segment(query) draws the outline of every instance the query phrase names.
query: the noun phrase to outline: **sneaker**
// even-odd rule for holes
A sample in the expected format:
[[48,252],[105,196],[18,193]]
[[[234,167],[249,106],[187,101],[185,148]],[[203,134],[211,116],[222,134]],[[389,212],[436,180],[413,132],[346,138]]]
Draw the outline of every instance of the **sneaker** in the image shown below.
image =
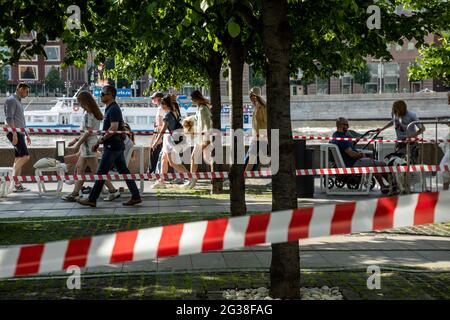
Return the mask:
[[184,188],[187,189],[193,189],[196,185],[197,180],[196,178],[192,178],[190,181],[185,184],[184,183]]
[[165,182],[164,182],[160,180],[159,180],[154,184],[152,185],[152,189],[165,189],[166,187]]
[[67,194],[61,197],[62,200],[69,202],[76,202],[77,198],[77,195],[75,195],[71,193],[69,194]]
[[30,191],[30,190],[26,188],[21,184],[19,185],[15,185],[13,191],[13,192],[18,193]]
[[103,198],[104,201],[112,201],[120,197],[121,195],[119,190],[118,189],[114,192],[109,192],[108,196]]
[[185,182],[185,180],[180,178],[178,178],[175,180],[175,184],[184,184]]
[[91,190],[92,192],[92,187],[88,186],[89,187],[82,187],[81,192],[83,194],[90,194]]

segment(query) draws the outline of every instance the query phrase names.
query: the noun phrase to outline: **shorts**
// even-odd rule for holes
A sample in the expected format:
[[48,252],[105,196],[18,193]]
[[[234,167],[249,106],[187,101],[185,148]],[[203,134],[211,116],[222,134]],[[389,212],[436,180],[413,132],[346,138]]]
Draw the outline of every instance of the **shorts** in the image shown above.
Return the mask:
[[[18,141],[16,145],[14,145],[15,157],[18,158],[22,157],[27,156],[29,155],[27,146],[25,140],[25,135],[22,133],[19,132],[17,133]],[[7,135],[8,140],[12,143],[13,139],[13,133],[11,132],[10,131]]]

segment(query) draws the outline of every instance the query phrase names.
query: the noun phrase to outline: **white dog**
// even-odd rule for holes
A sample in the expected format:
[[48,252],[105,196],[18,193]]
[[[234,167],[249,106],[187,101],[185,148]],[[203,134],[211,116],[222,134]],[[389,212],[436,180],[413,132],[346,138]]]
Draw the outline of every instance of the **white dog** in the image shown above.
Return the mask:
[[[406,193],[409,189],[407,183],[406,173],[400,172],[394,172],[396,173],[392,173],[395,183],[397,186],[398,191],[402,194]],[[407,161],[399,156],[393,155],[392,156],[388,155],[385,159],[385,162],[387,166],[405,166],[407,165]]]
[[[409,193],[411,189],[411,186],[422,183],[422,178],[420,172],[396,172],[391,174],[394,178],[397,186],[398,191],[402,194]],[[385,162],[387,166],[407,166],[407,161],[403,158],[397,155],[393,154],[385,157]],[[407,177],[409,173],[409,182]]]

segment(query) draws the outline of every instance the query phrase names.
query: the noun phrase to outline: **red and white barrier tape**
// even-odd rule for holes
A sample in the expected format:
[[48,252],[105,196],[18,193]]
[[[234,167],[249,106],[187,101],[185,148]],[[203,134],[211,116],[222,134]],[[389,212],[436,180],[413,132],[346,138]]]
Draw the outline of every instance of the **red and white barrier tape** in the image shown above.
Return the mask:
[[[293,135],[293,140],[313,140],[336,141],[348,141],[371,142],[397,143],[414,142],[443,143],[450,142],[450,139],[431,139],[411,138],[406,140],[390,139],[372,139],[362,138],[362,139],[346,137],[315,136]],[[106,133],[128,133],[128,131],[114,131],[94,130],[72,129],[41,128],[18,128],[12,129],[7,127],[3,127],[3,132],[26,132],[34,134],[78,134],[88,132],[100,135]],[[132,133],[136,135],[155,135],[154,130],[132,130]],[[201,133],[203,135],[217,135],[217,133]],[[231,135],[225,131],[222,135],[226,136]],[[192,135],[198,135],[199,133],[195,133]],[[247,134],[251,137],[251,132]],[[166,132],[166,134],[170,134],[170,132]],[[265,134],[260,136],[266,136]]]
[[313,140],[336,141],[348,141],[371,142],[396,143],[417,142],[442,143],[450,141],[450,139],[440,139],[436,140],[432,139],[410,138],[405,140],[391,139],[374,139],[362,138],[362,139],[346,137],[341,137],[319,136],[306,136],[294,135],[293,138],[295,140]]
[[[46,182],[69,181],[85,181],[108,180],[112,181],[133,180],[166,179],[164,180],[175,179],[189,179],[193,177],[197,179],[223,179],[228,178],[230,172],[199,172],[195,173],[178,173],[156,174],[144,173],[146,174],[119,174],[119,173],[100,175],[53,175],[31,176],[0,176],[0,181],[29,182],[33,182],[42,181]],[[435,165],[414,165],[410,166],[357,167],[347,168],[333,168],[311,169],[300,169],[296,170],[296,176],[323,175],[338,175],[357,174],[380,173],[394,173],[417,172],[450,172],[450,165],[439,166]],[[266,178],[272,175],[270,170],[262,170],[258,171],[248,171],[244,172],[244,176],[248,178]]]
[[0,278],[4,278],[60,271],[74,265],[81,268],[154,259],[162,257],[177,256],[246,247],[267,243],[282,243],[301,239],[379,230],[450,221],[450,192],[425,193],[396,197],[383,198],[340,204],[319,206],[239,217],[164,226],[116,233],[79,239],[28,245],[11,246],[0,249]]

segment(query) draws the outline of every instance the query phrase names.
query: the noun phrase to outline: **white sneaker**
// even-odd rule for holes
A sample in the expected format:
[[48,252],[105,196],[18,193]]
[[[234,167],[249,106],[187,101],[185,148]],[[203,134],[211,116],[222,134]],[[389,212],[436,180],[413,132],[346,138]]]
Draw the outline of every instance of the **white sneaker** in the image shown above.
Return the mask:
[[192,178],[190,181],[183,185],[185,186],[182,186],[186,189],[193,189],[196,185],[197,180],[196,178]]
[[166,187],[165,182],[160,180],[158,180],[152,187],[152,189],[165,189]]
[[108,196],[103,198],[104,201],[112,201],[120,197],[120,195],[121,195],[119,190],[117,189],[114,193],[109,192]]

